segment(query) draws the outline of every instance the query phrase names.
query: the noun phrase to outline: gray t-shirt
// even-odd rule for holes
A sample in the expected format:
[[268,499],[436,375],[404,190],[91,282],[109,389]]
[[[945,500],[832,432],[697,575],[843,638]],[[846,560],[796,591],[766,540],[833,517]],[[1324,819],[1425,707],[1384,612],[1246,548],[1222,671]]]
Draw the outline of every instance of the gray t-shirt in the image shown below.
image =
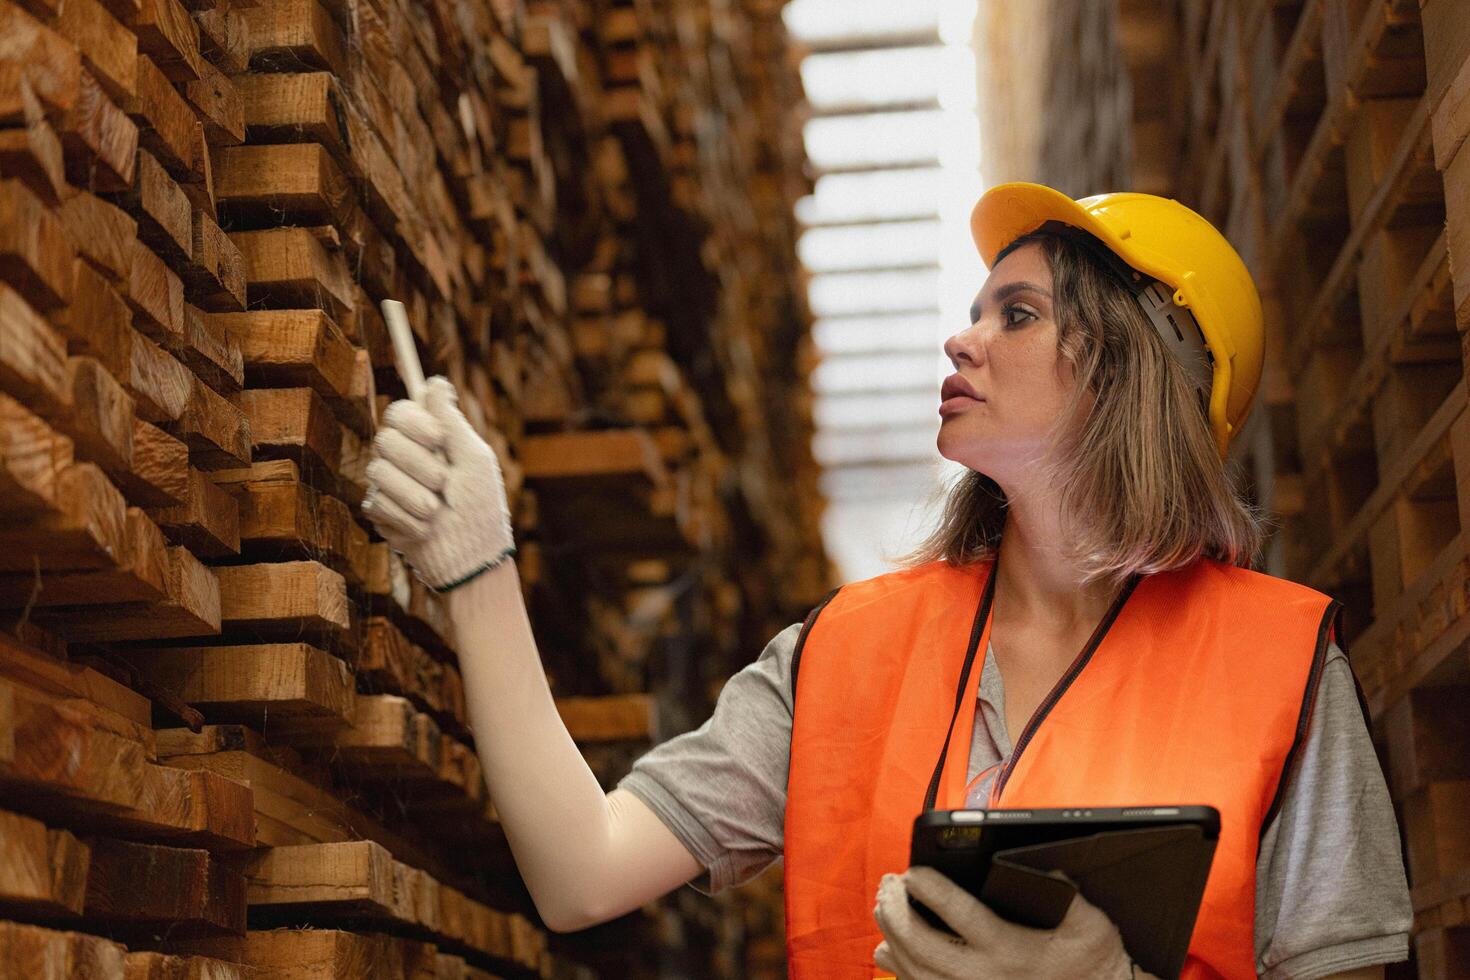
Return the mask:
[[[1307,734],[1277,816],[1262,838],[1257,867],[1255,946],[1257,972],[1268,980],[1309,980],[1352,969],[1406,959],[1412,914],[1395,815],[1357,699],[1349,660],[1335,644],[1329,648]],[[727,680],[711,717],[700,728],[665,741],[638,759],[618,785],[644,801],[707,869],[689,884],[706,895],[752,879],[781,856],[793,708],[789,669],[801,623],[778,632],[758,658]],[[993,656],[987,655],[980,683],[968,773],[971,778],[1010,754],[1001,675]],[[982,805],[993,771],[972,788],[970,798]]]

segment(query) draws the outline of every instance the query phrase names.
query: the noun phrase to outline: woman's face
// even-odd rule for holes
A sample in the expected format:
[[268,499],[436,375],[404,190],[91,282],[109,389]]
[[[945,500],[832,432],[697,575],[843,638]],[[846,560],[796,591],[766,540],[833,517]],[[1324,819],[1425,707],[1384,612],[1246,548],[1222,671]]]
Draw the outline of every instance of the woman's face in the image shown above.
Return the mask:
[[[1052,303],[1052,274],[1040,243],[1032,242],[1017,248],[994,266],[971,308],[971,325],[944,342],[944,351],[957,373],[946,379],[939,410],[942,420],[936,446],[943,456],[989,476],[1004,487],[1023,474],[1027,466],[1045,457],[1051,442],[1052,426],[1065,408],[1075,383],[1075,371],[1058,353],[1058,331]],[[977,397],[954,394],[961,378]]]

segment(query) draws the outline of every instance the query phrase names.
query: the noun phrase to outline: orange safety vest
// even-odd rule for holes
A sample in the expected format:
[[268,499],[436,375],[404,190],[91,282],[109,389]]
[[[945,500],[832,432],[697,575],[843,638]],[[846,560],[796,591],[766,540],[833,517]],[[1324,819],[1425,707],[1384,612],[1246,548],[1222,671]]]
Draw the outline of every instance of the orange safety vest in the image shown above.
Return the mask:
[[[1200,560],[1184,569],[1142,577],[1123,590],[1083,651],[1034,714],[993,784],[991,808],[1209,804],[1221,813],[1221,832],[1182,977],[1254,977],[1255,868],[1260,837],[1279,807],[1285,770],[1302,739],[1339,603],[1299,584],[1211,560]],[[882,936],[872,915],[879,879],[907,868],[913,819],[925,808],[962,809],[978,684],[988,640],[994,562],[962,567],[938,560],[834,589],[807,617],[793,656],[795,695],[784,843],[788,969],[793,980],[865,980],[879,974],[871,955]]]

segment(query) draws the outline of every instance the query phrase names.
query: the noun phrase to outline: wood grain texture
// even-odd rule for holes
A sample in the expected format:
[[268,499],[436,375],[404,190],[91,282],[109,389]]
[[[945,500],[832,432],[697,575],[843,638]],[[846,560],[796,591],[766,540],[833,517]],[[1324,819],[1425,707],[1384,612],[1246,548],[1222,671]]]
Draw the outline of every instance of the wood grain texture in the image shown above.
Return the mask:
[[44,313],[66,305],[72,297],[72,264],[75,251],[59,219],[19,179],[0,180],[0,277],[21,293],[36,309]]
[[66,363],[66,346],[64,340],[40,314],[15,290],[0,281],[0,388],[50,417],[63,415],[70,400]]
[[66,980],[77,977],[96,978],[100,980],[125,980],[126,948],[121,944],[103,938],[82,933],[61,931],[13,922],[0,921],[0,961],[15,966],[18,975],[39,980]]
[[57,122],[58,133],[66,153],[65,160],[68,179],[79,186],[98,193],[125,191],[134,180],[139,134],[137,126],[113,100],[86,68],[81,71],[77,97],[68,111]]
[[10,572],[91,570],[115,568],[123,559],[126,536],[126,504],[98,467],[89,463],[74,463],[59,472],[56,484],[54,509],[23,523],[0,526],[0,571]]
[[210,722],[245,722],[273,737],[284,737],[301,730],[329,730],[346,726],[352,717],[356,695],[351,672],[343,660],[303,643],[268,644],[129,650],[125,659],[151,681],[170,690],[203,712]]
[[216,569],[221,595],[221,613],[225,629],[231,633],[244,633],[264,640],[273,636],[282,638],[315,637],[337,644],[349,641],[351,623],[345,583],[341,575],[316,561],[293,561],[280,563],[227,566]]
[[122,105],[124,109],[140,128],[140,143],[173,175],[181,179],[199,179],[203,174],[204,130],[189,105],[151,58],[139,58],[135,94]]
[[85,915],[122,933],[140,935],[166,928],[170,935],[240,934],[246,928],[245,876],[227,867],[204,850],[92,837],[90,871],[87,877]]
[[150,514],[173,540],[187,547],[196,554],[209,558],[222,558],[238,554],[240,549],[238,504],[232,496],[213,483],[203,472],[191,465],[187,467],[187,483],[180,503],[150,510]]
[[9,793],[25,793],[27,810],[37,814],[65,815],[68,824],[229,851],[254,845],[249,787],[209,773],[191,772],[149,762],[143,745],[97,727],[93,718],[66,705],[51,703],[8,681],[0,681],[0,696],[9,706],[0,716],[0,785]]
[[0,499],[3,503],[4,520],[28,520],[54,511],[57,505],[61,475],[73,462],[73,444],[17,400],[0,393]]
[[86,893],[90,854],[89,847],[66,830],[48,828],[40,821],[15,813],[0,810],[0,908],[43,916],[81,914]]
[[112,99],[121,100],[132,96],[135,84],[137,57],[137,36],[96,0],[60,0],[53,25],[56,31],[74,43],[86,68],[104,88]]
[[0,5],[0,36],[6,37],[8,57],[0,65],[0,121],[11,122],[25,119],[26,100],[21,90],[27,86],[49,113],[59,115],[69,111],[77,97],[81,62],[76,46],[9,0]]
[[130,294],[127,286],[133,273],[134,253],[137,242],[137,221],[121,208],[87,191],[74,190],[56,211],[79,255],[85,258],[126,296]]

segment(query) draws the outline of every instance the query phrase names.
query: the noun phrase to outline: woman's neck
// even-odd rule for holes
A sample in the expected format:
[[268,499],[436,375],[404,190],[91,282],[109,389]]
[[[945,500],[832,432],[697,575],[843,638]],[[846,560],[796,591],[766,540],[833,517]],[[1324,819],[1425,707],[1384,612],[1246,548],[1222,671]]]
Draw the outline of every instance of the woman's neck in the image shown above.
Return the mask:
[[1062,631],[1077,628],[1090,629],[1109,608],[1116,591],[1106,583],[1084,583],[1085,573],[1066,548],[1064,524],[1056,494],[1030,486],[1022,494],[1007,494],[1009,502],[1001,539],[998,569],[997,594],[1004,597],[1007,618],[1042,619]]

